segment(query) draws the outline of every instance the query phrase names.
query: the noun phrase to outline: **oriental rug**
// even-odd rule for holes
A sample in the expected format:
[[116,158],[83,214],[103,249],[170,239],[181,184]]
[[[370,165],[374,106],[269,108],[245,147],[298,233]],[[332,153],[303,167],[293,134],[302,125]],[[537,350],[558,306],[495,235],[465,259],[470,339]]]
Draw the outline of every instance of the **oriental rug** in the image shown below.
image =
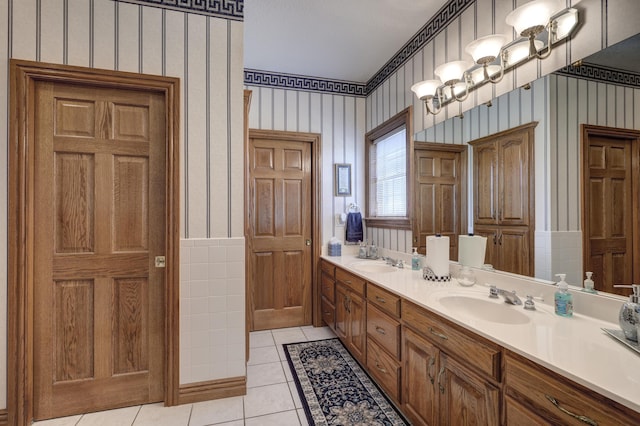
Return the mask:
[[343,346],[338,338],[288,344],[283,345],[299,393],[310,425],[377,426],[401,426],[410,424]]

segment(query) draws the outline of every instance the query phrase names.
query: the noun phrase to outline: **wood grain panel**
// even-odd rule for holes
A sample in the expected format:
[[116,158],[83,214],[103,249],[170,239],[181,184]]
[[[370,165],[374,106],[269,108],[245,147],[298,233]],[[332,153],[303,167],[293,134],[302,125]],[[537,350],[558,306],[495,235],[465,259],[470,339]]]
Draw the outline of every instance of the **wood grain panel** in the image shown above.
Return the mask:
[[256,223],[254,224],[255,234],[256,237],[271,237],[275,236],[276,229],[275,218],[275,181],[272,179],[257,179],[254,181],[255,189],[255,217]]
[[497,151],[495,145],[487,145],[474,149],[474,184],[475,188],[474,201],[474,219],[475,223],[482,223],[493,224],[497,219],[497,192],[495,171],[498,167],[498,162]]
[[261,253],[256,253],[254,259],[255,264],[253,269],[256,279],[259,284],[253,288],[253,309],[272,309],[274,306],[274,269],[276,262],[273,252],[263,252]]
[[499,186],[502,192],[499,205],[501,210],[499,212],[500,220],[504,223],[508,221],[511,224],[528,224],[529,197],[529,165],[527,132],[516,134],[514,137],[501,142],[500,152],[499,179]]
[[307,289],[300,284],[305,282],[303,277],[304,265],[304,254],[299,251],[287,251],[283,253],[285,286],[284,287],[285,294],[282,299],[283,305],[276,308],[301,306],[304,302],[304,297],[307,293]]
[[56,99],[55,104],[55,113],[54,136],[91,137],[95,136],[95,110],[96,112],[95,102],[89,101],[69,99]]
[[149,108],[145,105],[136,105],[112,103],[113,117],[113,138],[120,141],[149,141],[150,135],[150,125]]
[[114,280],[113,287],[113,332],[112,336],[113,344],[113,374],[120,374],[144,371],[148,370],[148,341],[147,332],[148,314],[147,310],[148,302],[148,280],[144,278],[125,278]]
[[273,170],[275,161],[274,156],[274,149],[265,148],[261,147],[254,148],[254,169],[264,169]]
[[283,152],[283,169],[291,171],[296,170],[301,171],[303,167],[302,152],[299,150],[284,149]]
[[294,236],[301,236],[303,231],[303,226],[302,207],[299,201],[303,199],[303,183],[299,180],[285,180],[283,183],[283,201],[284,205],[283,212],[283,234],[285,237]]
[[94,251],[94,226],[95,196],[94,192],[95,170],[95,160],[94,155],[67,153],[56,153],[55,158],[54,183],[56,220],[55,221],[55,253],[81,253]]
[[93,336],[94,324],[94,288],[92,280],[74,281],[54,281],[54,346],[55,357],[54,362],[54,383],[92,378],[94,374],[94,340]]
[[148,249],[149,187],[149,163],[148,158],[140,157],[134,157],[114,156],[113,194],[114,224],[114,251],[143,251]]

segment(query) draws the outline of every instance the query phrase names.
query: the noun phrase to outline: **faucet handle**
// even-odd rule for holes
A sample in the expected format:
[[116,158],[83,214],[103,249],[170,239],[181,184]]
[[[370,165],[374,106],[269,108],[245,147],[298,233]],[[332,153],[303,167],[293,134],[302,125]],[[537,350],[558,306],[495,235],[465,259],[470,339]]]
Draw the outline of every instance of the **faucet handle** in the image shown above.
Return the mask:
[[499,296],[499,292],[496,286],[495,285],[491,285],[490,288],[489,297],[492,298],[498,298]]
[[531,310],[536,310],[533,296],[529,295],[526,296],[526,300],[524,303],[524,309]]

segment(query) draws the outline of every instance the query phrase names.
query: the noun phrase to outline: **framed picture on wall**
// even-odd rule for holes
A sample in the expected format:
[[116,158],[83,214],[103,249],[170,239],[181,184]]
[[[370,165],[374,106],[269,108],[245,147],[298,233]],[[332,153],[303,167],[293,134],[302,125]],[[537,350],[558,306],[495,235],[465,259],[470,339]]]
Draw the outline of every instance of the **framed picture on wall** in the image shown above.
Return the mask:
[[337,163],[334,166],[334,180],[335,196],[351,196],[351,164]]

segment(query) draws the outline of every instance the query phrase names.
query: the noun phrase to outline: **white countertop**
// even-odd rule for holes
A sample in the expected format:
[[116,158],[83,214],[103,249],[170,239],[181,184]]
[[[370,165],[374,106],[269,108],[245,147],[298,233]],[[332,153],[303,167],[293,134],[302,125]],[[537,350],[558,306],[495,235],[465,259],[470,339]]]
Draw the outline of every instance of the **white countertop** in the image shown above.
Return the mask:
[[[506,348],[546,367],[640,413],[640,355],[605,333],[602,328],[619,329],[618,324],[577,313],[571,318],[560,317],[554,313],[552,293],[546,290],[545,302],[536,301],[536,311],[528,311],[519,306],[505,306],[518,310],[532,319],[525,324],[503,324],[474,318],[473,312],[466,313],[454,312],[437,299],[444,293],[455,295],[476,295],[480,293],[488,295],[488,288],[478,283],[471,287],[461,287],[454,278],[450,283],[437,283],[424,280],[421,271],[412,271],[409,263],[405,268],[383,273],[370,273],[357,270],[349,266],[357,262],[384,262],[373,260],[362,260],[351,254],[346,254],[341,257],[322,256],[322,258],[390,291]],[[508,285],[500,284],[500,289],[513,290]],[[519,287],[518,293],[524,302],[524,294]],[[487,279],[486,272],[481,271],[483,280]],[[502,298],[494,302],[504,304]],[[597,303],[597,298],[592,298],[593,303]]]

